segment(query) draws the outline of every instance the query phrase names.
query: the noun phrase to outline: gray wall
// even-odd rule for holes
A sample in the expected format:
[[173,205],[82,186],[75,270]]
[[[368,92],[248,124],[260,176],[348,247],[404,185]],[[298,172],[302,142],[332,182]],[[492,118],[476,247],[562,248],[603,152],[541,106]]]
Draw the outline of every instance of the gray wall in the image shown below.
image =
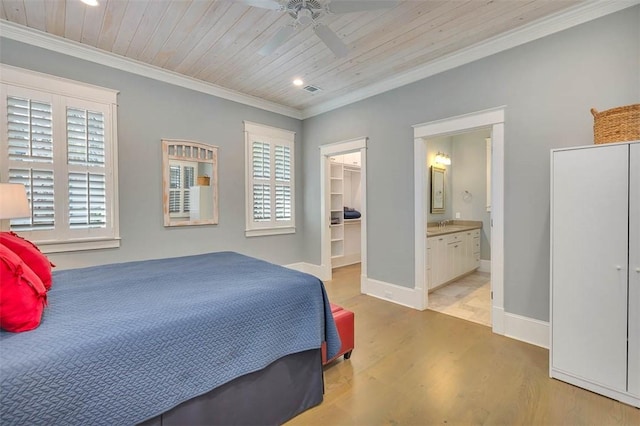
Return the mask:
[[638,102],[640,97],[640,7],[636,6],[573,28],[304,121],[305,216],[306,261],[320,264],[320,228],[319,145],[364,136],[369,136],[367,156],[368,214],[368,277],[407,287],[414,287],[413,125],[503,105],[507,105],[505,129],[505,311],[546,321],[549,317],[549,150],[553,148],[593,144],[591,106],[601,110]]
[[[490,130],[479,131],[461,134],[452,137],[452,189],[451,193],[452,205],[452,217],[456,218],[456,213],[460,213],[462,220],[483,221],[483,226],[481,233],[481,260],[490,260],[490,213],[486,211],[487,197],[486,172],[487,168],[486,159],[486,138],[490,136]],[[464,191],[468,191],[471,195],[465,198]]]
[[[244,211],[244,146],[243,119],[291,130],[296,132],[296,188],[302,193],[304,177],[302,169],[302,125],[301,121],[161,82],[6,39],[0,38],[0,62],[7,64],[118,90],[119,201],[121,248],[113,249],[50,255],[52,261],[62,268],[152,258],[168,257],[224,250],[231,250],[283,264],[300,261],[300,253],[303,249],[303,220],[297,220],[297,234],[278,236],[245,238]],[[164,228],[162,210],[161,138],[181,138],[219,145],[219,225]],[[303,208],[303,196],[297,196],[296,203],[299,218]]]

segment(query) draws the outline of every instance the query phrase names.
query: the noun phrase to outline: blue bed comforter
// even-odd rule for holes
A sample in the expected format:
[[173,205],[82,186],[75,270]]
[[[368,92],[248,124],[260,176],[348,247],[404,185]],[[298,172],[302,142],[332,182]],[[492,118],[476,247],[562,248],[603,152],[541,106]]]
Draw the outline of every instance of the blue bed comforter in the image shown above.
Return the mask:
[[36,330],[17,334],[0,331],[0,425],[24,424],[111,425],[141,422],[242,375],[259,370],[285,355],[320,347],[323,340],[327,341],[329,359],[339,351],[340,343],[322,282],[312,276],[231,252],[222,252],[202,255],[109,265],[56,272],[41,325]]

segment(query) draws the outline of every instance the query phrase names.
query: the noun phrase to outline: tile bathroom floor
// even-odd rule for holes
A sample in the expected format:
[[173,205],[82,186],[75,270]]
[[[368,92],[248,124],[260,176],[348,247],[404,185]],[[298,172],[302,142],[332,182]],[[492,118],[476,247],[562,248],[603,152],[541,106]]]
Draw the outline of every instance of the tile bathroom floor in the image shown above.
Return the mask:
[[491,327],[491,304],[490,295],[491,289],[490,280],[491,278],[490,273],[482,272],[475,272],[471,274],[440,288],[429,294],[428,303],[428,309]]

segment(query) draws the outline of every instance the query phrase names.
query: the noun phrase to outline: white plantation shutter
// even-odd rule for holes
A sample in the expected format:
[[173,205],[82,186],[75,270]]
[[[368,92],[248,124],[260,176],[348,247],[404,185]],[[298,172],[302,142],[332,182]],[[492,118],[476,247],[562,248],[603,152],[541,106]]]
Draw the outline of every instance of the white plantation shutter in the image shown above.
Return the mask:
[[292,215],[291,202],[291,156],[289,146],[276,145],[275,150],[275,157],[274,161],[275,167],[275,178],[276,182],[275,189],[275,212],[277,221],[286,221],[291,220]]
[[52,109],[50,103],[7,96],[7,127],[9,160],[53,163]]
[[294,223],[294,204],[293,151],[294,133],[287,131],[245,122],[247,151],[247,236],[264,235],[295,232]]
[[22,169],[9,169],[9,182],[23,184],[26,190],[32,215],[28,218],[15,219],[11,220],[11,229],[18,231],[43,230],[49,230],[54,229],[55,222],[54,205],[54,174],[52,170],[42,170],[27,168]]
[[291,189],[289,186],[277,185],[275,187],[275,202],[276,220],[281,221],[286,220],[290,220],[292,216],[291,201]]
[[105,141],[104,114],[75,107],[66,107],[66,130],[68,171],[68,221],[70,229],[97,228],[107,226],[107,212],[105,166]]
[[118,239],[116,185],[117,180],[114,159],[116,154],[115,117],[116,92],[63,79],[0,64],[0,110],[3,130],[0,134],[0,182],[22,183],[27,191],[31,213],[29,217],[10,220],[11,229],[20,232],[22,236],[38,243],[46,252],[65,251],[89,248],[119,247]]
[[185,217],[189,218],[190,208],[190,187],[195,185],[196,172],[192,162],[187,162],[173,161],[169,167],[169,215],[174,218]]
[[[269,143],[253,141],[252,148],[252,175],[254,180],[252,193],[253,205],[253,221],[260,222],[267,222],[271,220],[271,189],[269,184],[271,175],[270,147]],[[258,183],[262,181],[268,183]]]
[[73,229],[93,227],[105,227],[107,222],[106,218],[105,175],[103,174],[75,172],[69,173],[69,226]]
[[9,169],[9,182],[23,184],[26,190],[31,211],[30,217],[10,220],[12,229],[19,231],[44,230],[53,229],[55,224],[54,205],[53,141],[52,118],[52,103],[13,96],[7,96],[6,100],[7,116],[7,140],[8,160],[19,167]]
[[190,204],[189,188],[195,185],[195,168],[192,166],[183,166],[184,173],[184,178],[182,187],[183,193],[183,212],[187,213],[190,212]]
[[271,221],[271,193],[269,184],[253,184],[253,220],[258,222]]
[[104,117],[102,113],[89,111],[76,108],[67,108],[67,142],[68,160],[70,164],[80,164],[85,165],[92,164],[104,166],[105,162],[105,140]]
[[255,179],[269,179],[271,166],[270,165],[270,147],[269,143],[254,141],[252,148],[252,161],[253,169],[252,174]]
[[169,213],[177,213],[181,212],[181,190],[180,192],[181,184],[181,169],[182,169],[180,165],[170,165],[169,170],[170,170],[169,195]]
[[290,181],[291,175],[291,160],[290,149],[288,146],[276,145],[275,150],[275,177],[277,181]]

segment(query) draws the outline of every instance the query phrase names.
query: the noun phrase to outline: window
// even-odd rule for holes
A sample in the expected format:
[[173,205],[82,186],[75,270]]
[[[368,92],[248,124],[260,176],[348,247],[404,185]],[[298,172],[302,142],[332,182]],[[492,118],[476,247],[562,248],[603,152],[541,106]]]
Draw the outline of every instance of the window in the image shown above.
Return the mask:
[[1,117],[7,127],[0,140],[0,181],[24,184],[27,192],[31,213],[30,217],[10,220],[11,229],[37,243],[44,252],[77,250],[118,246],[117,196],[115,110],[117,92],[17,68],[0,65]]
[[273,234],[295,233],[295,201],[294,178],[294,132],[253,123],[245,122],[246,154],[246,194],[247,198],[246,207],[246,236],[275,235]]

